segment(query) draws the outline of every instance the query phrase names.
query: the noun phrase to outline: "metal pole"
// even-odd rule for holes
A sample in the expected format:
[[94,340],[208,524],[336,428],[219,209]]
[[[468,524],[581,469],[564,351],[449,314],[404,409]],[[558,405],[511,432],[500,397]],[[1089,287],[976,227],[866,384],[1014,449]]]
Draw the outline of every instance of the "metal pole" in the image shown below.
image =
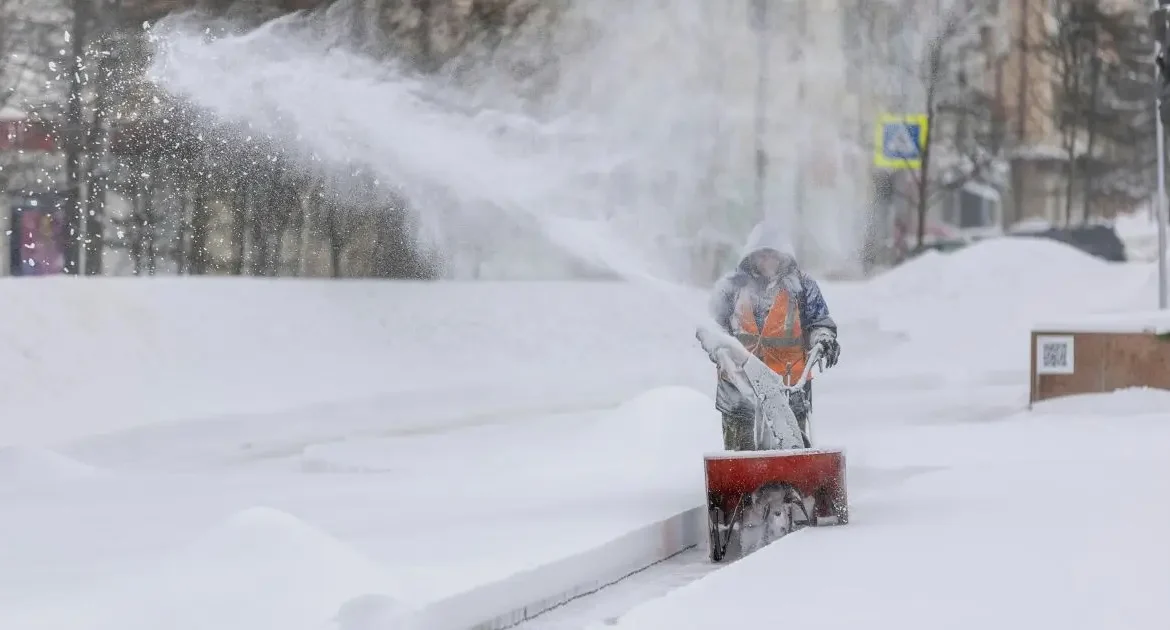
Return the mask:
[[[1166,262],[1167,242],[1165,210],[1167,203],[1165,177],[1165,163],[1164,130],[1160,113],[1156,122],[1156,149],[1158,154],[1157,165],[1157,207],[1155,213],[1157,224],[1158,250],[1158,307],[1161,311],[1167,308],[1167,273]],[[1161,108],[1161,101],[1160,96],[1156,101],[1159,113]]]
[[[1165,173],[1165,134],[1162,110],[1162,98],[1167,79],[1163,74],[1161,67],[1155,64],[1155,116],[1157,163],[1157,193],[1155,214],[1157,223],[1158,237],[1158,306],[1160,311],[1167,308],[1167,263],[1166,259],[1167,241],[1167,219],[1166,215],[1167,205]],[[1165,41],[1170,35],[1167,25],[1167,6],[1170,0],[1153,0],[1154,15],[1151,22],[1154,27],[1155,60],[1160,59],[1166,49]]]
[[755,105],[754,137],[755,143],[755,201],[757,216],[761,222],[766,221],[765,187],[768,162],[768,158],[765,147],[765,141],[767,118],[767,111],[769,60],[770,51],[769,40],[768,0],[752,0],[754,18],[753,22],[757,33],[757,52],[758,70]]

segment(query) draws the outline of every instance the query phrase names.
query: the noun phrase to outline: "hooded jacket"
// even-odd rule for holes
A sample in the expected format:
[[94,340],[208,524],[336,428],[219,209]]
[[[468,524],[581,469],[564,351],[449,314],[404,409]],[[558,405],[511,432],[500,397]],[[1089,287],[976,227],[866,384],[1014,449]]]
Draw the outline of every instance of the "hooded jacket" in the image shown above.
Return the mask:
[[[749,290],[757,325],[762,329],[766,316],[781,288],[785,288],[796,296],[799,306],[800,323],[804,334],[806,351],[810,334],[817,328],[830,329],[835,335],[837,327],[830,314],[818,284],[798,267],[791,244],[782,231],[772,226],[762,223],[756,225],[748,236],[736,269],[716,282],[709,304],[711,314],[724,331],[733,334],[732,323],[737,295],[743,290]],[[771,250],[781,255],[780,270],[775,278],[769,279],[759,276],[752,267],[750,261],[752,254],[764,250]]]

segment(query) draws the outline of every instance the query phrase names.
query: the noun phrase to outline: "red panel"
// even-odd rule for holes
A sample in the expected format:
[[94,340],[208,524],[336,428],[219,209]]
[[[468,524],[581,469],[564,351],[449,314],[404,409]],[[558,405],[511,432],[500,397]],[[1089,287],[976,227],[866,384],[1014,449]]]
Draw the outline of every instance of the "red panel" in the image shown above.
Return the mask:
[[[742,496],[750,493],[770,483],[785,483],[795,488],[804,496],[820,497],[841,506],[846,505],[845,458],[841,450],[803,449],[788,451],[734,452],[707,456],[705,460],[707,489],[709,500],[729,512]],[[825,514],[828,507],[818,498],[818,512]]]

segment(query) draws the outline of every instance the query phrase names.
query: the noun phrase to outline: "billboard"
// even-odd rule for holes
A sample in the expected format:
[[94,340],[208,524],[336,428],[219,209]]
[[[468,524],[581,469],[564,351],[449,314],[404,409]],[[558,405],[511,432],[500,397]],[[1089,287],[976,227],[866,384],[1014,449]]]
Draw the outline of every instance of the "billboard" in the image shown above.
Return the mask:
[[62,195],[53,193],[37,194],[17,194],[12,197],[11,210],[11,225],[9,234],[10,274],[16,276],[52,275],[64,273],[65,268],[65,224],[64,199]]

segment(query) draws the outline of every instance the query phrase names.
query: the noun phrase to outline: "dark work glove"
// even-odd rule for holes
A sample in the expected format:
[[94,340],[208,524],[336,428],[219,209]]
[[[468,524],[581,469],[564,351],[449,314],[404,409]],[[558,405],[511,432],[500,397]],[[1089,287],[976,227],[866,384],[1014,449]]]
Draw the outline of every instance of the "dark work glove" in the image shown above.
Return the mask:
[[836,365],[838,361],[840,353],[840,345],[836,338],[836,334],[831,330],[827,328],[815,328],[810,336],[810,344],[813,350],[819,349],[820,357],[823,359],[825,368],[830,368]]

